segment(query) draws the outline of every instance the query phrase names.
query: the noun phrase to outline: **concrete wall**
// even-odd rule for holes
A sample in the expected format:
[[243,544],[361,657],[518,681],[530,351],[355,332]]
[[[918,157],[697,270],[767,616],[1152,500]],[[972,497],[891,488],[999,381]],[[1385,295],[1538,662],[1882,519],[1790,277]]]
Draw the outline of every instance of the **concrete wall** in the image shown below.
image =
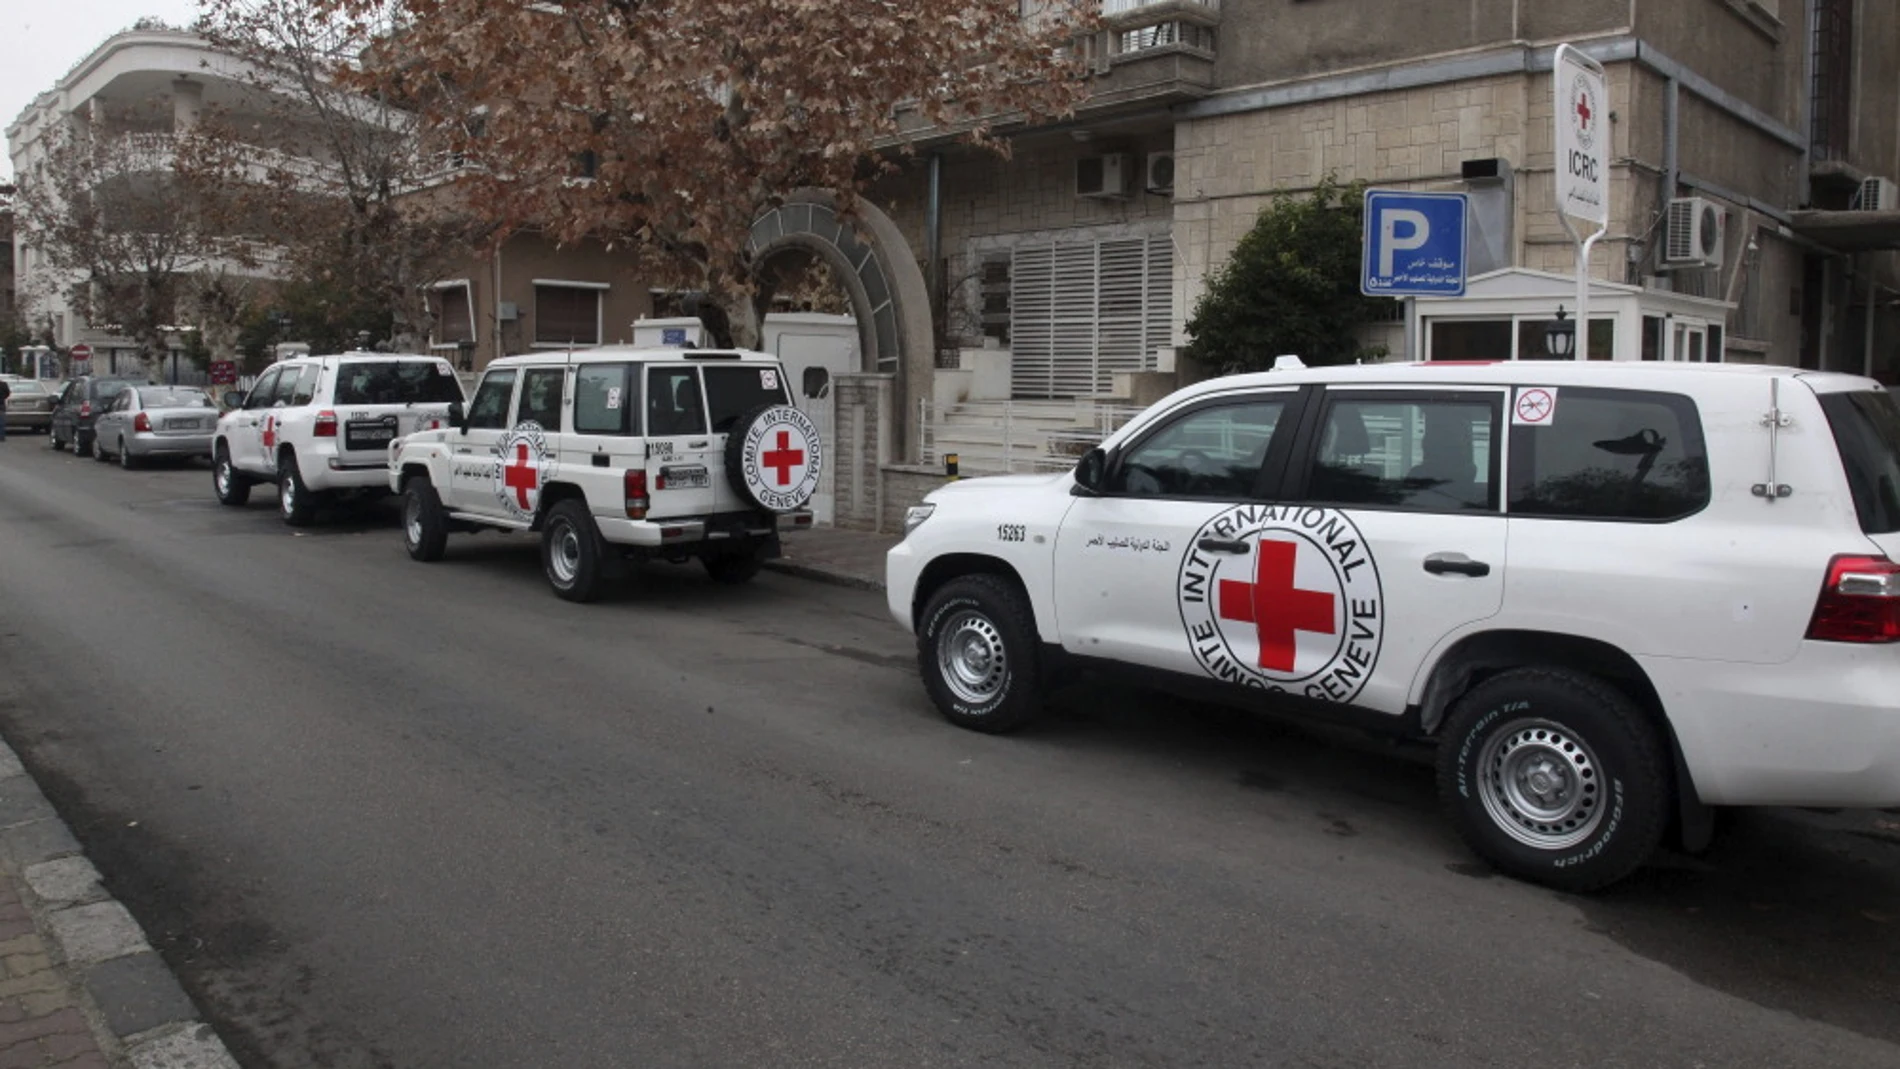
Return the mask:
[[836,374],[833,379],[835,430],[832,454],[835,467],[834,525],[844,528],[871,531],[881,529],[883,489],[879,472],[890,462],[895,381],[895,375],[875,373]]

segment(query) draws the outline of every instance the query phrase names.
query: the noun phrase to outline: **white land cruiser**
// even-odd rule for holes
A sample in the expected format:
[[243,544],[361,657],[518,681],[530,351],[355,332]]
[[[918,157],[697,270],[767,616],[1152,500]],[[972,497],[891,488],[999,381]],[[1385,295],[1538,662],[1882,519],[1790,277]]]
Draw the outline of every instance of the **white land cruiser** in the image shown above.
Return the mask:
[[1041,688],[1066,664],[1138,671],[1196,694],[1435,739],[1443,809],[1469,845],[1504,871],[1567,889],[1599,888],[1632,872],[1671,830],[1692,850],[1706,845],[1714,806],[1900,806],[1900,408],[1887,390],[1863,378],[1782,368],[1525,362],[1482,366],[1415,364],[1284,371],[1216,379],[1173,394],[1121,429],[1066,475],[975,479],[946,485],[909,513],[907,538],[887,555],[890,611],[917,635],[923,684],[948,720],[981,731],[1008,731],[1037,713]]
[[421,562],[441,558],[449,531],[528,530],[541,532],[544,571],[556,594],[570,601],[591,601],[628,558],[700,559],[715,580],[736,584],[754,577],[763,561],[778,555],[781,530],[810,526],[809,501],[818,484],[824,456],[817,427],[793,405],[782,365],[771,355],[752,352],[609,347],[502,358],[489,364],[466,411],[456,410],[447,428],[410,435],[389,447],[387,485],[404,495],[403,520],[407,552]]
[[464,398],[451,364],[437,357],[353,352],[339,355],[291,358],[268,367],[247,395],[226,394],[227,412],[219,419],[212,446],[215,490],[219,501],[232,507],[246,504],[254,482],[278,483],[280,513],[287,524],[307,525],[327,498],[340,493],[375,495],[387,493],[386,453],[392,440],[416,430],[444,424],[451,404]]

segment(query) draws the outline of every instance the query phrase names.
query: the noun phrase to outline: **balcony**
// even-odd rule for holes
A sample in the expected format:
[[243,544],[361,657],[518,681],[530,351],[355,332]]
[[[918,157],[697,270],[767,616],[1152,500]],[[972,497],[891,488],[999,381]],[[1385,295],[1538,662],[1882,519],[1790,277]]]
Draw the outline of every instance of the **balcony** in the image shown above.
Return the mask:
[[[274,182],[278,176],[285,176],[300,190],[319,193],[336,189],[340,179],[339,171],[332,164],[262,146],[246,145],[241,147],[242,176],[245,180],[258,183]],[[149,132],[124,134],[114,140],[101,163],[100,178],[164,173],[174,169],[178,152],[178,134]]]
[[1174,104],[1200,98],[1211,91],[1221,13],[1219,0],[1103,0],[1103,27],[1083,44],[1097,74],[1084,113]]

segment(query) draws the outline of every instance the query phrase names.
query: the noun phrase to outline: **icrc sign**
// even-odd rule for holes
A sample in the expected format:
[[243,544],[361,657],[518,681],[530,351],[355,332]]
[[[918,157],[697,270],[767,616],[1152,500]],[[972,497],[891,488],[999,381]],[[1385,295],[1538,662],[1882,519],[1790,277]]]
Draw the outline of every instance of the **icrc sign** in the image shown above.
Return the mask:
[[1609,216],[1608,173],[1607,159],[1610,128],[1603,67],[1570,46],[1558,48],[1554,65],[1555,144],[1558,204],[1563,214],[1607,226]]

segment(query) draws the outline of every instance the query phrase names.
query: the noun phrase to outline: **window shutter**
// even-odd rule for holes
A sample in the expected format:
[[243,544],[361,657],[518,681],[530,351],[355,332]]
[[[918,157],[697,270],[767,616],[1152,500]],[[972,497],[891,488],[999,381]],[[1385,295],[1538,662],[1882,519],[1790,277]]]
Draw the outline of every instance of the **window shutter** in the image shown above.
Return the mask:
[[1052,394],[1054,325],[1053,294],[1054,245],[1022,246],[1015,250],[1011,271],[1010,320],[1012,395],[1028,397],[1046,397]]
[[535,339],[536,343],[590,345],[599,344],[599,311],[600,291],[592,288],[553,286],[535,286]]
[[1108,393],[1114,372],[1152,369],[1156,349],[1170,344],[1172,329],[1172,247],[1168,235],[1148,237],[1019,246],[1013,251],[1009,316],[1013,394],[1020,397],[1065,398]]

